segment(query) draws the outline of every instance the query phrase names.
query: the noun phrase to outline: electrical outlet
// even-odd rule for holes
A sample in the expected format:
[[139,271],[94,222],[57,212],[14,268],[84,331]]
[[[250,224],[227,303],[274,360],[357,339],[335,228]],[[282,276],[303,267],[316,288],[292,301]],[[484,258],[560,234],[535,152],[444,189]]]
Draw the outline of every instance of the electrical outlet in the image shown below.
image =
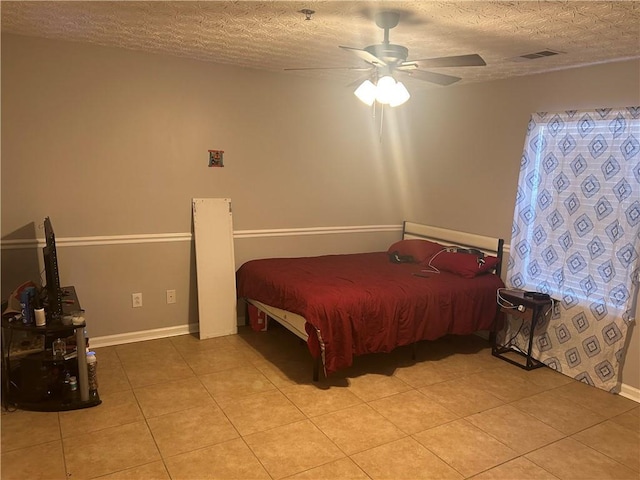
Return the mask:
[[172,290],[166,290],[166,303],[169,304],[175,304],[176,302],[176,290]]
[[142,302],[142,293],[133,293],[132,296],[132,307],[135,308],[142,307],[143,303]]

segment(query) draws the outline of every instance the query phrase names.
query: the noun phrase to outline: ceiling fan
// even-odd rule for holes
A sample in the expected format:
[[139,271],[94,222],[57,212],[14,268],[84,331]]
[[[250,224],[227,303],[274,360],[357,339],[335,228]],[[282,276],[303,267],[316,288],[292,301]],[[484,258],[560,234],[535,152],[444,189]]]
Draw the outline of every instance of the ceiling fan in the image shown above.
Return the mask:
[[[392,106],[400,105],[409,98],[409,94],[405,87],[393,78],[393,73],[398,72],[410,75],[415,78],[443,86],[450,85],[460,80],[460,77],[423,70],[419,68],[459,67],[472,66],[483,66],[487,64],[479,54],[473,54],[424,59],[408,60],[408,47],[389,43],[389,30],[397,26],[401,15],[394,11],[382,11],[375,14],[375,22],[378,27],[384,30],[384,38],[382,43],[367,46],[363,49],[345,46],[338,47],[355,55],[366,62],[369,66],[361,67],[332,67],[290,68],[285,70],[302,70],[343,69],[357,71],[368,71],[367,78],[354,93],[364,102],[370,105],[376,100],[380,103],[388,103]],[[396,98],[389,101],[389,95]],[[388,96],[381,91],[386,89]],[[395,93],[390,88],[396,88]]]

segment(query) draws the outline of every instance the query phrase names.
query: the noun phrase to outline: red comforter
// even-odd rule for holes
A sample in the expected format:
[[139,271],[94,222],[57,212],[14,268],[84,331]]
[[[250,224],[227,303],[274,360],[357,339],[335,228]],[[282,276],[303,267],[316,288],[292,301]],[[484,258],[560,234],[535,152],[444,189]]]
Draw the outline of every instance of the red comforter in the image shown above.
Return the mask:
[[479,330],[491,329],[496,313],[496,290],[504,285],[499,277],[490,273],[471,279],[463,278],[450,273],[429,273],[427,278],[415,275],[425,268],[416,264],[397,264],[390,262],[386,252],[373,253],[253,260],[242,265],[237,272],[238,296],[251,299],[301,315],[306,319],[310,350],[315,357],[320,354],[320,343],[324,348],[324,367],[327,374],[351,365],[354,355],[378,352],[388,352],[396,347],[422,340],[434,340],[446,334],[470,334]]

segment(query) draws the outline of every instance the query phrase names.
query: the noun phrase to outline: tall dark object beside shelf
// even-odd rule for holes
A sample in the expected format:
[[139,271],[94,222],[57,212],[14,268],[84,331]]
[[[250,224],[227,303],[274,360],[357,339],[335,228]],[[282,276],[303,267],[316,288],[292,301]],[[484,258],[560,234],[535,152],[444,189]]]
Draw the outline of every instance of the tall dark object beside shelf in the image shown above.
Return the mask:
[[[46,326],[25,325],[19,321],[13,321],[3,318],[1,326],[2,337],[0,344],[2,355],[2,405],[6,409],[12,406],[25,410],[44,411],[62,411],[92,407],[101,404],[98,394],[90,395],[86,372],[86,340],[84,334],[86,323],[65,325],[60,318],[53,320],[47,319]],[[51,345],[56,338],[75,338],[77,355],[72,358],[54,358]],[[62,295],[62,314],[69,314],[81,308],[74,287],[63,287],[61,291]],[[64,375],[67,371],[78,378],[78,390],[73,392],[65,389]]]

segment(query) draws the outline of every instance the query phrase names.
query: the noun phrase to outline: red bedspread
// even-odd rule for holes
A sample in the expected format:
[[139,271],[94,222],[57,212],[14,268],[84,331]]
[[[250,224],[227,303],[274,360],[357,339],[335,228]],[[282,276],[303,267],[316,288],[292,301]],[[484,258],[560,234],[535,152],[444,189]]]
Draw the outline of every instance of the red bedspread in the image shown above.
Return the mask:
[[310,350],[316,357],[319,353],[315,329],[319,332],[320,342],[324,344],[324,364],[327,375],[351,364],[354,355],[378,352],[388,352],[396,347],[422,340],[434,340],[446,334],[468,334],[490,328],[496,315],[496,290],[504,286],[500,278],[492,274],[481,275],[473,279],[467,279],[446,272],[428,274],[428,278],[414,276],[425,268],[415,264],[397,264],[390,262],[386,252],[311,257],[252,260],[241,266],[237,272],[238,296],[251,299],[301,315],[306,319]]

